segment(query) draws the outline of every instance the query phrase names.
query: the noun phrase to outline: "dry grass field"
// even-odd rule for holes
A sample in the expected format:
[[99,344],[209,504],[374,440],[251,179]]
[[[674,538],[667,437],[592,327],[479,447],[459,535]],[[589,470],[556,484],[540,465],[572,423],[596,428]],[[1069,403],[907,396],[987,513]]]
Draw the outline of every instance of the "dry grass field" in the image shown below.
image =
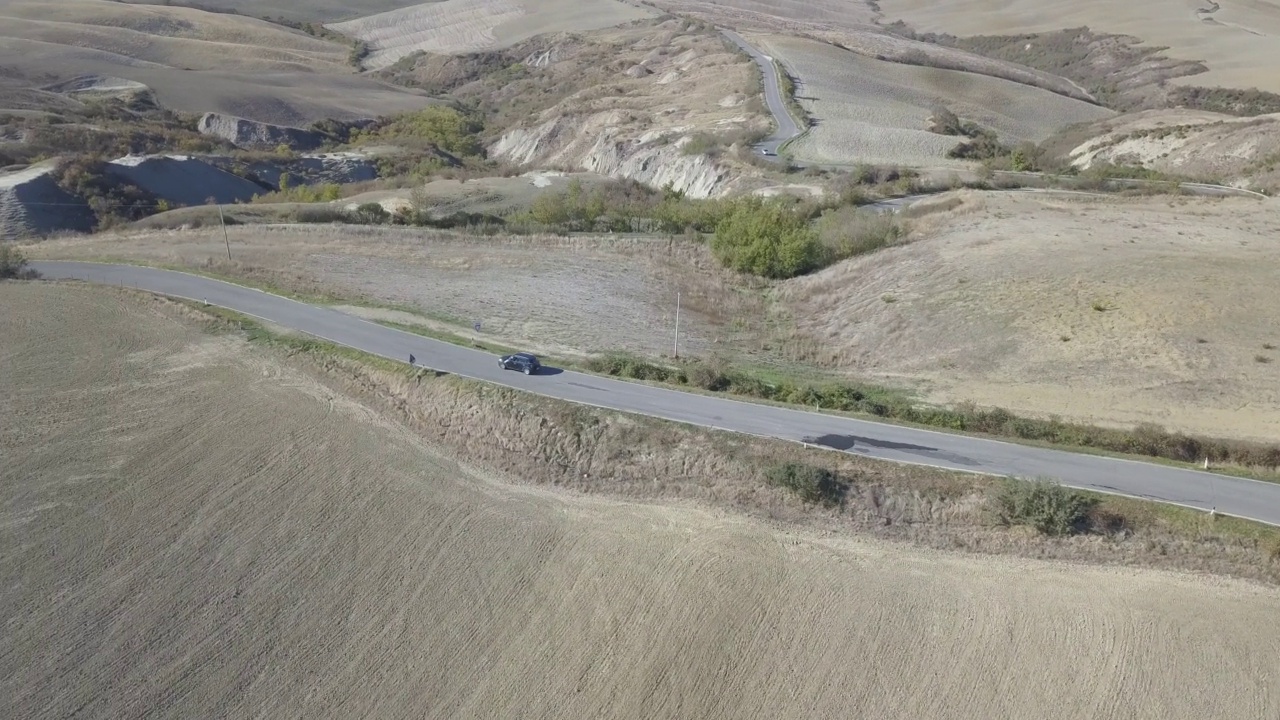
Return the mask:
[[438,0],[330,25],[333,30],[368,43],[372,51],[366,61],[367,66],[374,69],[384,68],[415,52],[443,54],[467,53],[499,49],[542,34],[593,30],[653,17],[652,11],[614,0]]
[[489,214],[500,216],[528,210],[538,198],[547,193],[563,193],[575,179],[587,191],[607,179],[600,175],[591,173],[535,172],[512,177],[485,177],[463,180],[442,178],[431,180],[417,187],[369,191],[346,197],[343,202],[350,209],[363,203],[377,202],[390,212],[402,207],[411,207],[417,201],[434,216],[441,217],[457,212]]
[[[702,356],[744,354],[753,361],[805,374],[821,371],[916,388],[929,400],[1005,407],[1011,411],[1122,425],[1150,422],[1203,435],[1271,439],[1280,435],[1280,339],[1274,321],[1280,212],[1274,202],[1175,198],[1103,199],[1029,194],[964,193],[961,205],[916,219],[908,244],[853,259],[808,277],[769,286],[744,281],[720,268],[703,246],[663,239],[565,238],[471,238],[413,229],[338,227],[230,227],[235,263],[227,266],[217,227],[186,231],[151,231],[56,240],[30,247],[31,255],[54,258],[122,258],[209,270],[307,293],[393,303],[432,317],[436,329],[467,330],[478,320],[487,339],[568,356],[598,350],[624,350],[652,356],[670,355],[676,292],[681,293],[681,353]],[[528,300],[509,303],[512,292]]]
[[948,216],[921,220],[915,242],[849,261],[786,285],[780,294],[800,332],[828,354],[825,363],[861,374],[925,383],[926,395],[940,401],[968,401],[1031,413],[1130,425],[1145,421],[1210,435],[1273,440],[1280,435],[1280,339],[1274,312],[1280,280],[1280,206],[1273,200],[1106,199],[1016,194],[976,194]]
[[[1168,55],[1179,59],[1204,61],[1209,72],[1173,80],[1175,84],[1251,88],[1280,93],[1280,41],[1280,5],[1264,0],[1253,2],[1224,2],[1211,15],[1197,12],[1199,8],[1214,7],[1215,3],[1186,0],[1170,3],[1147,0],[1119,4],[1102,0],[1084,0],[1073,3],[1054,3],[1043,0],[967,0],[960,2],[937,3],[931,0],[882,0],[878,3],[885,21],[904,20],[918,31],[970,35],[1004,35],[1038,32],[1086,26],[1095,31],[1135,36],[1152,45],[1168,47]],[[827,0],[816,5],[841,4],[854,0]]]
[[[14,716],[547,717],[932,717],[1260,718],[1280,713],[1278,592],[1238,581],[932,552],[876,541],[784,530],[700,506],[644,505],[531,487],[457,463],[401,425],[281,355],[231,337],[206,335],[170,305],[107,289],[2,283],[0,410],[17,421],[0,427],[2,491],[0,615],[6,628],[0,682]],[[483,422],[484,409],[457,407],[472,422]]]
[[68,0],[52,3],[23,0],[0,0],[0,62],[11,77],[24,81],[28,87],[43,87],[88,76],[80,85],[119,86],[121,79],[151,87],[162,106],[192,113],[215,111],[276,124],[301,125],[326,117],[357,118],[421,108],[428,100],[417,93],[356,75],[347,61],[349,47],[256,19],[178,7],[133,5],[100,0]]
[[[658,239],[558,238],[472,238],[413,228],[285,226],[229,226],[235,264],[226,267],[221,230],[214,226],[192,230],[156,231],[55,240],[29,248],[33,256],[125,258],[234,274],[305,293],[363,298],[406,306],[450,325],[470,330],[474,322],[482,322],[483,336],[520,344],[542,352],[575,355],[588,351],[618,349],[653,355],[670,352],[676,293],[682,291],[681,342],[683,352],[706,353],[733,332],[719,320],[731,306],[721,296],[722,288],[735,281],[700,250]],[[745,296],[743,302],[759,308],[759,301]]]
[[962,139],[932,133],[927,130],[933,109],[940,104],[997,132],[1004,143],[1040,142],[1067,125],[1113,116],[1109,110],[1041,89],[985,75],[881,61],[820,42],[782,36],[751,37],[798,76],[800,103],[819,124],[791,147],[799,160],[838,164],[865,163],[944,167],[967,165],[963,161],[949,160],[945,154]]

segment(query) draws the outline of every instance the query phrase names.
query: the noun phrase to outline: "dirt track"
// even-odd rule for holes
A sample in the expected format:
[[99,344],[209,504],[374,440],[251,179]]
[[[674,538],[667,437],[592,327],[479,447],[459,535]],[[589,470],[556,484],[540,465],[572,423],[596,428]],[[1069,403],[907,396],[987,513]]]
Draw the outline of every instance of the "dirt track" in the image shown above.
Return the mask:
[[6,638],[0,672],[15,717],[80,713],[86,716],[527,717],[992,717],[1259,718],[1280,713],[1280,689],[1269,675],[1280,663],[1279,594],[1241,583],[909,551],[897,546],[792,535],[708,510],[620,503],[510,485],[439,456],[399,426],[232,338],[206,336],[148,304],[110,291],[0,284],[4,307],[0,411],[17,421],[0,429],[2,503],[0,570],[10,579],[0,596]]

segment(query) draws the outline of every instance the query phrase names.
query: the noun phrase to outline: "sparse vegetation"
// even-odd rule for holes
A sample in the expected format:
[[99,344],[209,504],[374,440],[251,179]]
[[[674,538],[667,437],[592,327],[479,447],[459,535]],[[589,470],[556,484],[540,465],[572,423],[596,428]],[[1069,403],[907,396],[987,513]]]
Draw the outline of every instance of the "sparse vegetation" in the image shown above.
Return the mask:
[[816,223],[817,232],[821,242],[828,252],[828,260],[835,261],[868,253],[893,245],[903,240],[909,232],[908,226],[894,214],[869,211],[852,207],[844,207],[825,211]]
[[462,158],[482,158],[484,151],[479,137],[485,126],[480,118],[446,106],[431,106],[419,111],[403,114],[377,123],[368,128],[351,131],[351,143],[358,144],[386,143],[417,149],[433,148]]
[[[1027,525],[1041,530],[1038,537],[1018,536],[1018,543],[983,543],[972,547],[1000,553],[1029,546],[1052,557],[1143,559],[1158,566],[1179,567],[1192,556],[1220,558],[1215,564],[1197,567],[1221,572],[1226,566],[1247,576],[1280,579],[1280,534],[1275,529],[1222,516],[1207,526],[1201,512],[1128,498],[1096,495],[1035,482],[1000,480],[872,461],[843,453],[812,453],[788,442],[755,439],[740,444],[735,437],[635,416],[622,423],[610,422],[611,413],[463,381],[442,379],[451,383],[448,397],[461,390],[484,394],[483,407],[506,416],[539,419],[522,432],[502,437],[496,460],[507,470],[538,481],[593,491],[651,493],[651,479],[670,453],[694,451],[700,458],[697,468],[717,467],[715,477],[742,478],[779,488],[873,533],[896,537],[917,537],[912,529],[928,525],[948,538],[976,530],[1003,532],[997,525]],[[259,343],[275,345],[342,376],[343,387],[359,387],[397,413],[406,413],[401,380],[411,371],[404,365],[307,338],[274,334],[244,316],[192,304],[193,308],[241,328]],[[426,409],[403,415],[415,428],[425,428],[479,457],[493,439],[455,436],[466,424],[439,425],[433,416],[444,404],[435,401],[431,374],[419,370],[411,391],[420,395],[412,406]],[[599,459],[617,443],[624,445],[631,462],[618,464],[602,485]],[[685,489],[705,500],[708,486],[702,476],[680,476],[663,486],[675,493]],[[1063,535],[1084,530],[1133,544],[1098,543],[1085,546],[1064,541]],[[656,380],[670,376],[671,370],[619,357],[618,361]],[[572,438],[572,452],[546,446],[547,438]],[[741,507],[742,492],[732,488],[723,496]],[[564,453],[564,462],[546,462],[547,452]],[[1258,559],[1274,558],[1270,568],[1258,565]],[[971,546],[945,539],[943,547]],[[355,373],[360,380],[353,384],[346,373]]]
[[[1089,530],[1090,511],[1098,504],[1096,499],[1049,481],[1026,481],[1007,479],[996,488],[991,497],[991,510],[996,521],[1004,525],[1023,525],[1031,527],[1047,536],[1063,536]],[[1116,525],[1115,518],[1107,518],[1107,525]]]
[[930,132],[969,138],[948,152],[948,157],[975,160],[986,160],[1010,155],[1013,151],[1000,142],[996,133],[972,121],[962,120],[947,108],[940,106],[933,111],[930,126]]
[[335,183],[322,183],[315,185],[292,185],[286,180],[288,173],[281,175],[281,190],[262,194],[254,197],[253,202],[258,203],[313,203],[332,202],[342,198],[342,187]]
[[134,221],[158,212],[160,207],[158,200],[154,195],[109,172],[106,161],[97,157],[80,157],[60,162],[54,172],[54,178],[59,187],[71,194],[86,201],[94,214],[100,229],[108,228],[123,222]]
[[812,120],[800,104],[796,96],[796,83],[795,79],[781,62],[774,60],[774,65],[778,78],[780,94],[792,115],[800,127],[806,127],[812,124]]
[[128,97],[87,101],[78,109],[35,117],[0,114],[0,136],[22,137],[21,143],[0,143],[0,167],[27,164],[59,156],[86,155],[117,157],[125,155],[168,152],[207,153],[234,149],[223,141],[196,132],[196,117],[161,109],[150,92],[140,92]]
[[829,469],[798,462],[788,462],[767,467],[764,473],[766,480],[770,485],[787,489],[806,503],[831,507],[836,507],[842,504],[851,484],[844,480],[835,472]]
[[1215,87],[1178,86],[1171,89],[1169,101],[1172,105],[1233,115],[1249,117],[1280,112],[1280,94],[1253,89],[1242,89]]
[[0,280],[11,279],[36,279],[39,275],[34,270],[28,267],[28,260],[18,247],[10,243],[0,241]]

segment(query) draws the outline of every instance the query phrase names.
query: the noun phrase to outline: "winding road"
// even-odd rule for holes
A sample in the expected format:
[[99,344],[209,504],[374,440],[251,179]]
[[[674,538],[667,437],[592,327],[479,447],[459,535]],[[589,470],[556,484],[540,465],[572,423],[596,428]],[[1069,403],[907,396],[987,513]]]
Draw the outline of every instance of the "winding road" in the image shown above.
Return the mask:
[[778,75],[773,64],[773,59],[748,43],[738,34],[730,30],[721,28],[720,32],[753,59],[762,73],[764,93],[766,104],[775,121],[776,128],[768,138],[755,145],[756,149],[775,154],[784,143],[800,134],[801,130],[786,106],[781,94]]
[[[778,150],[788,141],[800,135],[802,131],[789,111],[782,97],[777,74],[772,58],[750,44],[736,32],[725,28],[718,28],[723,35],[752,58],[762,72],[765,101],[777,127],[773,133],[753,147],[776,158]],[[1228,186],[1203,183],[1185,182],[1179,184],[1179,189],[1187,194],[1210,197],[1237,196],[1264,199],[1268,196],[1259,192]],[[874,211],[898,211],[914,202],[937,193],[928,193],[902,198],[893,198],[870,206]],[[1038,172],[997,171],[997,175],[1008,180],[1038,180],[1051,176]],[[1117,179],[1107,180],[1110,184],[1132,187],[1143,187],[1162,183],[1158,183],[1141,179]],[[810,166],[828,169],[840,169],[838,165],[796,162],[793,158],[792,164],[802,167]],[[970,172],[964,179],[971,182],[978,179],[977,172]],[[1067,181],[1071,181],[1070,177],[1064,177]]]
[[722,430],[807,443],[879,459],[981,473],[1029,478],[1044,477],[1078,488],[1161,501],[1242,517],[1280,526],[1280,485],[1182,468],[1019,445],[1012,443],[707,396],[552,368],[532,377],[499,369],[491,354],[393,329],[328,308],[308,304],[239,285],[175,271],[135,266],[53,261],[32,263],[32,267],[49,279],[67,279],[130,287],[219,306],[339,344],[394,360],[407,361],[411,352],[422,366],[567,401]]

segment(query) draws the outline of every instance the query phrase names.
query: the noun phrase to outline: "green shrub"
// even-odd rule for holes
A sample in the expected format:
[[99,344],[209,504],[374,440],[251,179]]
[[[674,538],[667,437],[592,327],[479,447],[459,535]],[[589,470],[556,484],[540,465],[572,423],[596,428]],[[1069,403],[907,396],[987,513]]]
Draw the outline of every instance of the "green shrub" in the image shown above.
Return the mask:
[[724,368],[718,363],[698,363],[691,364],[686,373],[690,384],[703,389],[713,391],[722,391],[728,389],[731,385],[731,381]]
[[991,510],[1000,524],[1031,526],[1044,535],[1061,536],[1088,530],[1089,513],[1097,503],[1095,499],[1052,482],[1007,479],[998,486],[991,499]]
[[390,213],[377,202],[368,202],[359,205],[355,210],[354,214],[354,218],[356,222],[367,224],[380,224],[389,221],[391,217]]
[[756,197],[736,202],[734,209],[717,225],[711,246],[712,251],[721,263],[730,269],[763,277],[777,279],[789,278],[805,274],[821,267],[825,262],[823,247],[805,219],[778,202],[765,202]]
[[593,372],[638,380],[683,384],[688,381],[681,368],[660,365],[621,353],[613,353],[591,358],[586,363],[587,369]]
[[806,464],[790,462],[768,467],[765,471],[765,479],[771,485],[784,488],[794,493],[804,502],[832,507],[842,504],[850,487],[850,483],[842,479],[834,472],[830,470]]
[[342,194],[342,189],[340,185],[335,183],[322,183],[315,185],[295,185],[291,184],[289,173],[283,173],[280,179],[280,190],[255,196],[251,202],[264,204],[281,203],[313,203],[332,202],[338,200]]
[[24,254],[16,247],[11,244],[0,241],[0,279],[33,279],[39,277],[38,273],[27,267],[28,262]]
[[428,145],[460,157],[478,158],[483,156],[483,148],[479,135],[484,126],[480,118],[447,106],[435,105],[416,111],[396,116],[367,129],[352,131],[351,135],[353,143],[388,143],[424,146]]

